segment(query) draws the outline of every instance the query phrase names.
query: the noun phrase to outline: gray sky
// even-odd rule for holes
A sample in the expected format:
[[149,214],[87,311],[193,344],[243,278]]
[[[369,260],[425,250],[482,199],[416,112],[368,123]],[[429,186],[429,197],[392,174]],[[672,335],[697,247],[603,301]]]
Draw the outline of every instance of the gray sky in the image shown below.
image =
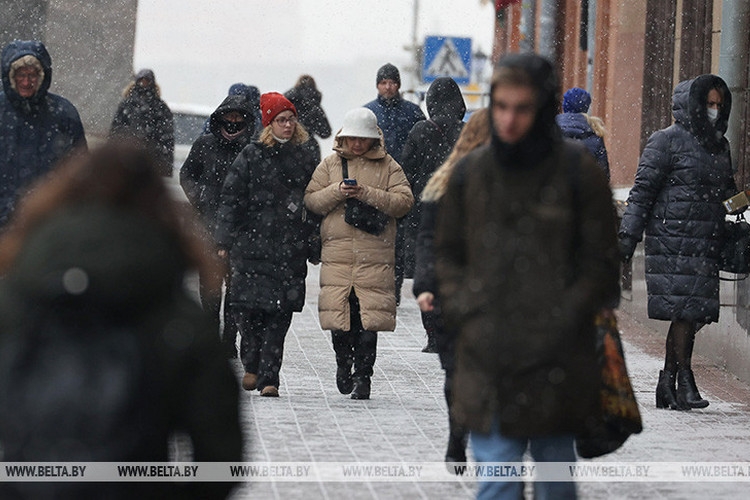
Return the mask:
[[[412,34],[413,2],[406,0],[139,0],[134,69],[149,67],[154,70],[164,98],[169,102],[199,104],[214,108],[223,98],[231,83],[240,82],[256,85],[262,92],[275,91],[284,92],[292,86],[300,74],[309,73],[315,78],[323,96],[323,105],[335,130],[339,128],[344,113],[376,97],[375,73],[382,64],[390,61],[402,70],[402,91],[412,83],[405,71],[412,59],[403,46],[411,44]],[[480,0],[420,0],[420,13],[417,26],[418,43],[422,43],[425,35],[471,37],[474,51],[491,52],[494,14],[492,2],[482,5]]]

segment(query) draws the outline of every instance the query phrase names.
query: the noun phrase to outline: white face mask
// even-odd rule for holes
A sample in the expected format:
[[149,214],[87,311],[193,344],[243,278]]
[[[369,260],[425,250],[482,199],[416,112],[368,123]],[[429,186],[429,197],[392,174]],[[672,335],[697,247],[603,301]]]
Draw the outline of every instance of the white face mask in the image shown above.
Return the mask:
[[708,119],[711,124],[715,124],[717,122],[719,114],[719,110],[717,109],[711,108],[707,108],[707,113]]

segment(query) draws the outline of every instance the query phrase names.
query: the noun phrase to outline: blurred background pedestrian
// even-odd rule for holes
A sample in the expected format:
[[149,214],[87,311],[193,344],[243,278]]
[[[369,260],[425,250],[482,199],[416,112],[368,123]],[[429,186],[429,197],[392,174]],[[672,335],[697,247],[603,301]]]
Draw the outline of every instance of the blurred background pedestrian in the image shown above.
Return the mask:
[[588,112],[591,102],[591,96],[586,90],[574,87],[565,92],[563,99],[563,113],[556,116],[556,121],[561,129],[564,136],[581,141],[596,159],[599,166],[610,181],[610,172],[607,152],[604,141],[606,130],[600,117],[589,116]]
[[4,47],[1,58],[1,66],[3,91],[0,95],[0,231],[13,213],[18,198],[24,195],[32,183],[52,169],[57,163],[75,150],[86,151],[87,143],[78,111],[70,101],[48,91],[52,81],[52,65],[50,56],[43,42],[15,40]]
[[[331,127],[326,114],[321,105],[322,95],[318,89],[315,80],[311,75],[303,74],[298,79],[293,88],[292,88],[285,93],[285,97],[291,101],[295,106],[298,112],[300,122],[312,137],[318,136],[323,139],[327,139],[331,134]],[[317,140],[315,141],[320,151]]]
[[142,141],[146,147],[150,148],[158,161],[158,171],[165,176],[172,176],[174,157],[174,122],[172,113],[168,106],[160,97],[160,88],[156,82],[154,72],[149,69],[143,69],[134,75],[133,79],[123,91],[123,99],[118,106],[110,128],[110,137],[130,137]]

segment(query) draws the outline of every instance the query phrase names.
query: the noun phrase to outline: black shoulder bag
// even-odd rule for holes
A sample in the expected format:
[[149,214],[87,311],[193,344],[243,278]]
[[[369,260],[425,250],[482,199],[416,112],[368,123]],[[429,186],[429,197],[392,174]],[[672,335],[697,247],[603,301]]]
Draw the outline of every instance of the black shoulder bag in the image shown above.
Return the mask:
[[720,278],[726,281],[735,281],[747,278],[750,273],[750,225],[744,219],[743,215],[739,213],[735,221],[725,221],[721,252],[720,257],[720,270],[726,272],[735,274],[740,276],[734,279],[728,278]]
[[[345,214],[345,222],[358,229],[374,235],[380,235],[385,229],[390,219],[389,216],[376,208],[362,201],[355,198],[348,198],[346,201]],[[348,178],[348,163],[346,158],[341,157],[343,178]]]

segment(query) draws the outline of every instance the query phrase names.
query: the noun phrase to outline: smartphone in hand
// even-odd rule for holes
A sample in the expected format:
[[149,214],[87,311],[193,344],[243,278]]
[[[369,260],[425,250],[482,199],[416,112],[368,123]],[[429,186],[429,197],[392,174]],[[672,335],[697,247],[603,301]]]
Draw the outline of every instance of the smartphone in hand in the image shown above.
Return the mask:
[[357,183],[356,179],[350,179],[346,178],[348,179],[343,179],[343,181],[344,185],[351,186],[356,186],[357,184]]

